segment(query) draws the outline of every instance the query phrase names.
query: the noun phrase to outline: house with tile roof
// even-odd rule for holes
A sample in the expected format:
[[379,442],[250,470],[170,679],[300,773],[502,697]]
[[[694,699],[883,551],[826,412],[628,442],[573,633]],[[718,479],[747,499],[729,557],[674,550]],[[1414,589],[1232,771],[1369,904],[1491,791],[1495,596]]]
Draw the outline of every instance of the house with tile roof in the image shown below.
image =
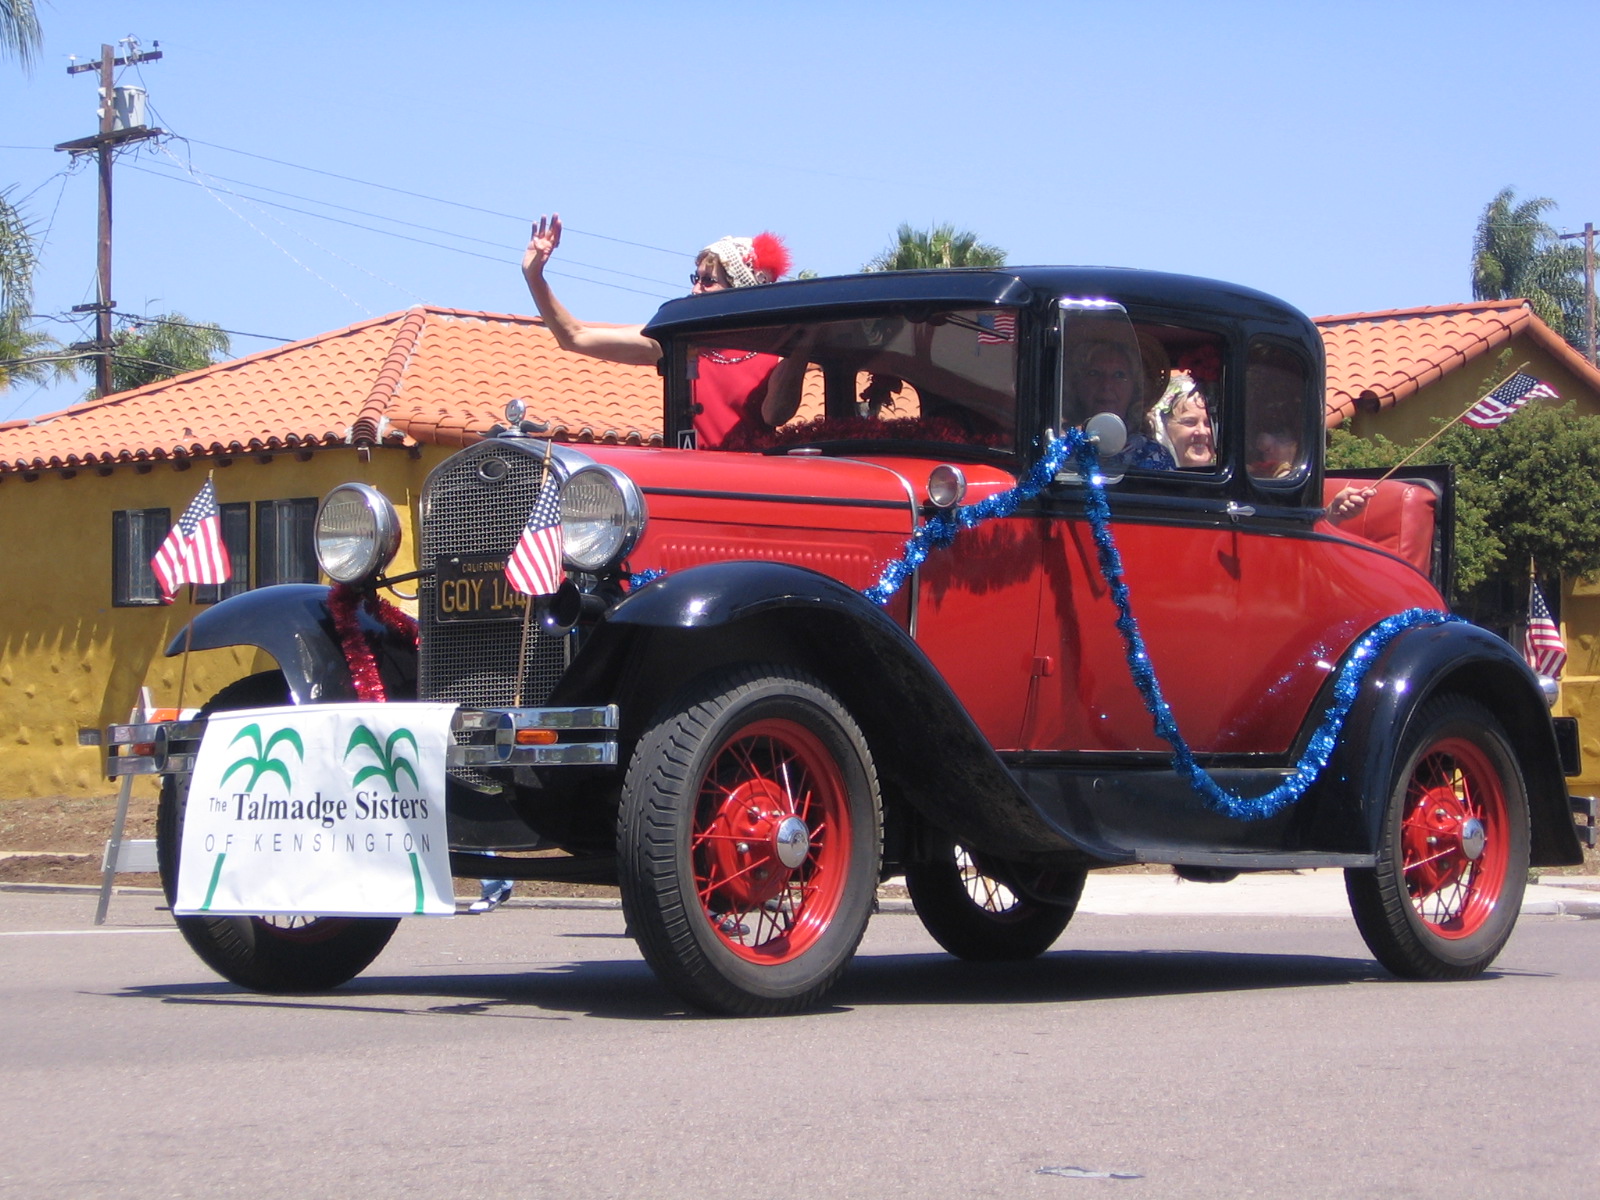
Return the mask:
[[[1360,437],[1383,436],[1402,445],[1418,444],[1439,429],[1438,421],[1457,417],[1514,369],[1521,369],[1549,384],[1582,415],[1600,415],[1600,372],[1535,314],[1525,301],[1513,299],[1314,318],[1324,340],[1327,357],[1326,425],[1330,429],[1343,426]],[[1600,792],[1600,579],[1565,579],[1556,608],[1569,653],[1557,712],[1580,718],[1585,773],[1572,783],[1576,792]]]
[[[234,679],[272,666],[251,649],[196,654],[187,668],[162,653],[176,632],[217,593],[317,576],[309,555],[309,522],[317,500],[338,483],[359,479],[380,488],[402,510],[403,538],[395,573],[415,569],[414,504],[431,467],[488,431],[514,397],[559,440],[580,443],[661,445],[661,383],[653,368],[605,363],[562,352],[538,318],[420,306],[44,416],[0,424],[0,546],[11,569],[0,577],[0,605],[8,617],[0,650],[0,742],[11,769],[0,783],[0,796],[106,794],[97,754],[77,746],[77,731],[123,720],[145,687],[162,704],[196,705]],[[1600,375],[1518,300],[1319,317],[1327,351],[1327,424],[1412,442],[1432,433],[1434,416],[1455,416],[1480,395],[1504,348],[1588,413],[1600,413]],[[223,511],[236,578],[222,589],[183,589],[170,606],[152,592],[147,559],[167,527],[211,476]],[[1572,657],[1562,704],[1599,738],[1600,599],[1580,580],[1564,589],[1563,616]],[[1584,749],[1600,782],[1600,740]]]
[[[95,752],[77,747],[77,731],[126,719],[144,687],[162,704],[196,705],[234,679],[272,666],[250,649],[195,654],[187,668],[162,652],[202,604],[246,587],[318,578],[309,535],[318,499],[338,483],[360,479],[381,489],[400,508],[404,532],[396,573],[415,568],[413,506],[431,467],[493,426],[512,397],[526,400],[529,417],[546,423],[553,438],[578,443],[660,444],[661,383],[653,368],[605,363],[565,353],[537,318],[421,306],[42,416],[0,424],[0,551],[9,568],[0,578],[0,610],[7,614],[0,650],[0,740],[7,766],[0,796],[97,795],[107,791]],[[171,605],[161,605],[147,559],[209,475],[220,502],[234,579],[220,589],[184,587]]]

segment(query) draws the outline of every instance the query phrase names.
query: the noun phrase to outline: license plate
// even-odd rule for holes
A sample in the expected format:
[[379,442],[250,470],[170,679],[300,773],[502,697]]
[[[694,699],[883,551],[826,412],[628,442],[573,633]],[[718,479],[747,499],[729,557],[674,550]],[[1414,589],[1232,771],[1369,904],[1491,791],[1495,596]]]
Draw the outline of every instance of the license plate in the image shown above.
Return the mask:
[[487,557],[452,557],[438,562],[436,578],[437,596],[437,620],[444,622],[453,621],[522,620],[529,598],[511,587],[504,574],[505,560]]

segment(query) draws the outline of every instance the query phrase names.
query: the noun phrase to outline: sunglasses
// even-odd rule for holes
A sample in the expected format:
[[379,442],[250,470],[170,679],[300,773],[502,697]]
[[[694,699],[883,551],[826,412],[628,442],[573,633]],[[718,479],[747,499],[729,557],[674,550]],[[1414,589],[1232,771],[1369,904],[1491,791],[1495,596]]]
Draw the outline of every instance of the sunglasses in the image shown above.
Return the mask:
[[712,274],[702,274],[698,272],[691,272],[689,278],[692,286],[697,284],[707,288],[725,286],[719,278]]

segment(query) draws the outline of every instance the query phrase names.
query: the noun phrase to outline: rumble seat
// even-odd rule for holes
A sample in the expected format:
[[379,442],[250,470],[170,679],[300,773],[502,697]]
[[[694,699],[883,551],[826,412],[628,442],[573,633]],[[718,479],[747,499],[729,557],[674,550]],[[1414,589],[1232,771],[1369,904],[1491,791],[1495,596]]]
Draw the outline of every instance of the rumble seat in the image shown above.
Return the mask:
[[[1336,525],[1338,532],[1372,542],[1399,556],[1426,575],[1431,573],[1436,545],[1436,531],[1439,493],[1432,481],[1416,479],[1390,479],[1382,482],[1362,513]],[[1324,480],[1324,504],[1329,503],[1344,486],[1363,486],[1364,480],[1329,477]]]

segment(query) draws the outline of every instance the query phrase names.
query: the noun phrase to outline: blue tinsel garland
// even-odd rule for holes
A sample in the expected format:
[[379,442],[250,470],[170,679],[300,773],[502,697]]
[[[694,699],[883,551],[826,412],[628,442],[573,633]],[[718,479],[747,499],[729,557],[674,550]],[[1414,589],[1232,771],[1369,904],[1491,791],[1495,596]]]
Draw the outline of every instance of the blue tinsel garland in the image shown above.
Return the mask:
[[[1261,796],[1244,798],[1220,786],[1197,761],[1162,693],[1132,609],[1119,552],[1111,532],[1111,515],[1094,443],[1079,429],[1070,429],[1050,443],[1042,457],[1015,487],[927,519],[906,542],[900,559],[884,568],[877,583],[862,592],[870,600],[884,606],[934,549],[951,546],[961,529],[971,529],[989,519],[1011,515],[1022,502],[1033,499],[1059,474],[1069,457],[1076,457],[1086,488],[1085,506],[1096,545],[1099,564],[1118,614],[1116,626],[1123,638],[1129,671],[1151,716],[1155,733],[1173,748],[1173,768],[1186,779],[1208,807],[1233,819],[1254,820],[1270,817],[1299,800],[1316,781],[1337,747],[1339,734],[1370,667],[1387,644],[1404,631],[1461,619],[1445,612],[1414,608],[1384,619],[1355,642],[1338,672],[1330,705],[1288,778]],[[633,576],[635,588],[661,576],[664,572],[648,571]]]

